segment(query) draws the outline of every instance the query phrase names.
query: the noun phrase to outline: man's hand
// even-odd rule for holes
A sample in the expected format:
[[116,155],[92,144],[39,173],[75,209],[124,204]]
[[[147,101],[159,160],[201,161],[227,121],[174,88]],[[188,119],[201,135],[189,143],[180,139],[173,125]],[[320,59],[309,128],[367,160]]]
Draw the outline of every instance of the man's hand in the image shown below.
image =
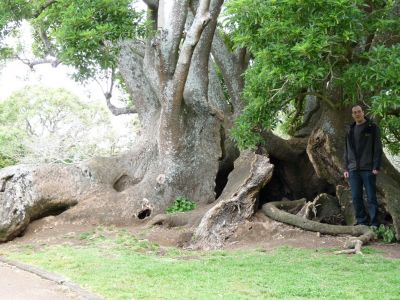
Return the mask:
[[379,170],[373,169],[372,172],[374,175],[378,175],[379,174]]
[[344,177],[345,178],[347,178],[345,179],[349,178],[349,173],[350,172],[346,171],[343,173]]

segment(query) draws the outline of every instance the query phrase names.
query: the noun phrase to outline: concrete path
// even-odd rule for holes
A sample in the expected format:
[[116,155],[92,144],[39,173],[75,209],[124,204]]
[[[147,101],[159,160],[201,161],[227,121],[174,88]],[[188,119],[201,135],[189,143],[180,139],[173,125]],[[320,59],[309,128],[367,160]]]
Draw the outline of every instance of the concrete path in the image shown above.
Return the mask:
[[37,268],[15,262],[8,261],[6,264],[3,258],[0,262],[0,300],[73,300],[102,299],[82,289],[77,285],[70,282],[55,274],[50,273]]

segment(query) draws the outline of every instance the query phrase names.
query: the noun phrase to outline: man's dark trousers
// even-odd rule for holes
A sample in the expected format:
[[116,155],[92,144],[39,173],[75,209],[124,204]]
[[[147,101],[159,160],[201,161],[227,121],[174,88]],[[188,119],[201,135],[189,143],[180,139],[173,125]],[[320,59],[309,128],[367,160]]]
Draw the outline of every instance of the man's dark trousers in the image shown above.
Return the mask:
[[370,218],[370,222],[371,226],[377,226],[377,219],[378,205],[376,197],[376,175],[373,174],[372,171],[359,171],[355,170],[349,172],[349,181],[351,188],[353,204],[356,214],[357,224],[362,224],[367,225],[368,223],[363,200],[363,187],[364,185],[367,194],[368,204],[368,210]]

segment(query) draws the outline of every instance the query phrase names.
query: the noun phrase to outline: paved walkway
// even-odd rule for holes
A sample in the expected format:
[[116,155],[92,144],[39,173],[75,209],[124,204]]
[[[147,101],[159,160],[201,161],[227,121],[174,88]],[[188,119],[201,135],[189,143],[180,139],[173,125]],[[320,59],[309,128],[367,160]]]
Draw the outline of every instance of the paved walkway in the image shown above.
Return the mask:
[[82,289],[78,286],[64,279],[60,276],[29,266],[15,262],[4,263],[0,261],[0,300],[71,300],[102,299],[94,295],[89,293]]

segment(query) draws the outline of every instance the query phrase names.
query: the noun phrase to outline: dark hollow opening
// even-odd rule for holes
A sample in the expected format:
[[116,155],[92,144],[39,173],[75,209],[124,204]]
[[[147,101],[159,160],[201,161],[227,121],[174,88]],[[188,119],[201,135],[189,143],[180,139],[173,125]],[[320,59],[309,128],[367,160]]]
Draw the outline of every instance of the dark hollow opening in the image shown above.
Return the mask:
[[125,174],[124,174],[117,179],[113,186],[113,187],[117,192],[121,192],[125,190],[129,187],[137,183],[137,180]]
[[148,209],[145,209],[139,212],[137,216],[139,220],[140,219],[142,220],[150,216],[151,214],[151,210],[147,208]]
[[216,182],[215,189],[216,199],[221,195],[228,181],[228,177],[234,168],[234,164],[232,162],[230,165],[225,168],[219,170],[216,176]]
[[59,215],[71,207],[70,205],[55,205],[57,206],[49,207],[47,210],[43,211],[37,213],[39,214],[34,214],[32,217],[32,221],[35,220],[43,218],[49,216],[55,216]]
[[272,156],[270,156],[270,161],[274,166],[273,175],[271,179],[260,191],[258,199],[258,208],[260,209],[262,205],[268,202],[279,201],[283,198],[290,200],[295,200],[305,198],[309,201],[313,200],[318,194],[325,193],[335,196],[336,192],[334,186],[330,184],[324,179],[318,178],[305,152],[296,163],[290,162],[286,162],[279,160]]

